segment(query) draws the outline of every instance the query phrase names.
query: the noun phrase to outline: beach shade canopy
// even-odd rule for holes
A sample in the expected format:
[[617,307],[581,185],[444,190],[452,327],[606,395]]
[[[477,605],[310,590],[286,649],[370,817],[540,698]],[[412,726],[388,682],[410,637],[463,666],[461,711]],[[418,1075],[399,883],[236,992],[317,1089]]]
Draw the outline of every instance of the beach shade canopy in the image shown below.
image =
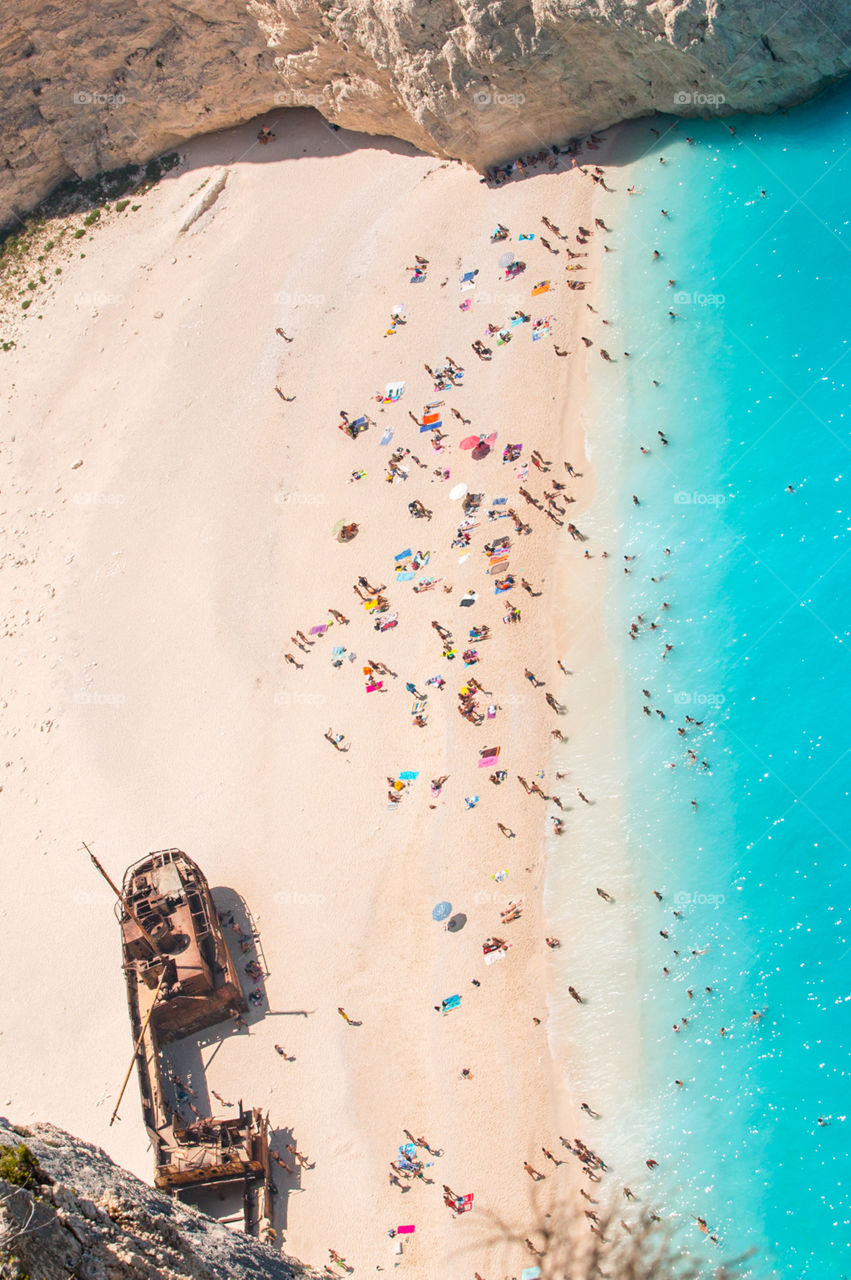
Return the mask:
[[465,925],[467,921],[467,916],[463,913],[457,913],[448,920],[447,927],[449,931],[456,932],[460,931]]
[[449,497],[451,501],[457,501],[465,497],[468,491],[468,486],[462,482],[455,485],[449,492]]
[[507,251],[502,254],[499,260],[499,267],[504,268],[509,266],[515,261],[515,254],[511,251]]
[[460,443],[460,448],[467,450],[475,450],[478,445],[485,444],[490,448],[496,441],[498,433],[492,432],[486,436],[482,434],[478,435],[465,437]]
[[432,911],[432,916],[434,920],[440,922],[446,919],[450,916],[452,910],[451,903],[444,901],[437,904]]

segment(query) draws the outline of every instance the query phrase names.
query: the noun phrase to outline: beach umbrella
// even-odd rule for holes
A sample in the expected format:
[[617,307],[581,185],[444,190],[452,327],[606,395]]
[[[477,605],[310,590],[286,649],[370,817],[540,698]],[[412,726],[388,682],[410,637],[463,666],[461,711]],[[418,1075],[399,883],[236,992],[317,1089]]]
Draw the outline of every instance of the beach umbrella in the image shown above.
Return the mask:
[[507,251],[502,254],[499,260],[499,265],[501,268],[505,268],[509,266],[514,262],[515,258],[513,251]]
[[466,496],[468,489],[467,485],[462,482],[454,486],[449,493],[449,497],[451,501],[456,501],[461,499]]
[[480,441],[472,451],[471,455],[474,460],[483,460],[491,451],[491,446],[484,441]]
[[482,437],[478,435],[465,437],[460,443],[460,448],[467,450],[472,450],[480,441]]
[[456,932],[462,930],[468,919],[464,913],[457,913],[448,920],[447,927],[449,931]]
[[434,920],[440,922],[447,919],[451,913],[452,908],[449,902],[444,901],[437,904],[432,911],[432,916]]

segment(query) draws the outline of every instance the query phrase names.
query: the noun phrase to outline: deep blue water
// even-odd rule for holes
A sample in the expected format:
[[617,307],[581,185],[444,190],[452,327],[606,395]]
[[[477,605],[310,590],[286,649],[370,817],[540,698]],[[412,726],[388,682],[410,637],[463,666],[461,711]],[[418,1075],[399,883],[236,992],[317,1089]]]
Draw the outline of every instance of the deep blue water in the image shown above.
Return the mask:
[[[611,619],[622,635],[630,703],[627,726],[631,862],[648,898],[641,905],[644,1071],[641,1099],[668,1213],[683,1220],[700,1213],[720,1238],[716,1250],[693,1226],[688,1240],[716,1261],[753,1245],[752,1275],[828,1279],[851,1275],[848,1146],[851,1135],[851,939],[849,935],[849,592],[851,568],[848,510],[851,295],[851,89],[841,88],[785,116],[733,119],[734,136],[723,123],[656,121],[661,140],[642,122],[624,131],[619,146],[624,164],[609,171],[613,228],[605,261],[606,309],[619,326],[604,339],[619,363],[594,376],[615,390],[616,417],[627,455],[622,497],[623,553],[637,555],[611,600]],[[642,714],[644,687],[667,719]],[[627,632],[637,613],[645,619],[636,641]]]

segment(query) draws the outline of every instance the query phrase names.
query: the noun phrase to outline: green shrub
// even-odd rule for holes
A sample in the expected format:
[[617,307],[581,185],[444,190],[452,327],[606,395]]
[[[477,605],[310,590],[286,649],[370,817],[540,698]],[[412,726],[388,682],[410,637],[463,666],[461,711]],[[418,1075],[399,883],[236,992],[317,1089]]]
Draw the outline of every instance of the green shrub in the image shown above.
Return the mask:
[[120,213],[124,211],[130,203],[129,199],[122,199],[117,201],[115,207],[116,211]]
[[38,1160],[23,1142],[16,1146],[0,1145],[0,1178],[16,1186],[34,1190],[46,1179],[40,1168]]
[[95,224],[100,219],[101,213],[100,209],[95,209],[86,215],[83,221],[85,226],[90,226]]
[[74,238],[78,239],[82,238],[85,234],[85,230],[79,227],[74,233]]

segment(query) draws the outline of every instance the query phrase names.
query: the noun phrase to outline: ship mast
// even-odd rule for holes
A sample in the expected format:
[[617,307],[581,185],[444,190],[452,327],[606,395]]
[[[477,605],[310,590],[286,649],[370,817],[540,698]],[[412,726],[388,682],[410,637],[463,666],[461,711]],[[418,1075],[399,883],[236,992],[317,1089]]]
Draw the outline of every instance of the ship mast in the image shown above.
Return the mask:
[[117,887],[87,844],[82,842],[94,865],[113,891],[124,909],[133,920],[148,943],[157,956],[164,958],[161,949],[147,929],[142,924],[135,911],[123,894]]
[[155,1009],[157,1000],[164,982],[167,971],[164,967],[151,1003],[134,1046],[133,1054],[109,1123],[110,1128],[116,1119],[121,1102],[128,1083],[150,1020]]

